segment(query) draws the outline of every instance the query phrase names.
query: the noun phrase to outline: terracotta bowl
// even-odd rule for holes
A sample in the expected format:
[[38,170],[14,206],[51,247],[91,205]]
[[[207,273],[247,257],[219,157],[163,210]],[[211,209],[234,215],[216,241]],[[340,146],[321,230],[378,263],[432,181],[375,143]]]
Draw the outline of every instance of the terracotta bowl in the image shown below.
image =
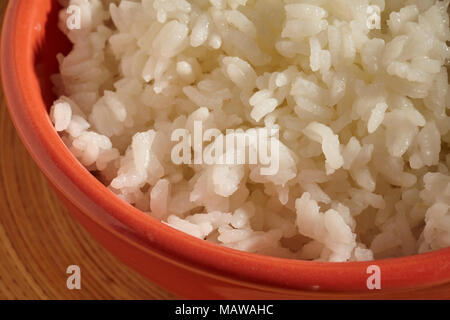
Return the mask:
[[[53,128],[48,115],[48,110],[53,98],[49,76],[57,71],[56,53],[60,52],[67,53],[71,46],[57,27],[59,7],[56,0],[10,0],[4,23],[1,46],[1,75],[10,113],[21,139],[34,159],[76,219],[105,247],[123,261],[155,283],[183,298],[231,298],[235,299],[280,298],[414,298],[435,297],[450,292],[450,248],[434,252],[408,257],[367,262],[327,263],[287,260],[245,253],[222,247],[200,240],[170,228],[122,201],[110,192],[73,157]],[[381,281],[381,290],[369,290],[367,284],[370,274],[368,267],[375,264],[380,267]]]

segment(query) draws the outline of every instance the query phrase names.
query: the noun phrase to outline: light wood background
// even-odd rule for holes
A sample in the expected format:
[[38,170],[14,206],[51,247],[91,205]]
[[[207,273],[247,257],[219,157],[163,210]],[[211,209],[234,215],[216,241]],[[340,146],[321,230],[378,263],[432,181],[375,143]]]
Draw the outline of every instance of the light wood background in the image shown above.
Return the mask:
[[[0,299],[171,299],[172,295],[157,287],[120,262],[99,245],[70,215],[58,200],[38,168],[25,150],[15,131],[6,108],[1,87],[0,89]],[[81,290],[68,290],[66,286],[67,275],[66,268],[70,265],[78,265],[81,269]],[[0,0],[0,19],[1,21],[8,1]]]

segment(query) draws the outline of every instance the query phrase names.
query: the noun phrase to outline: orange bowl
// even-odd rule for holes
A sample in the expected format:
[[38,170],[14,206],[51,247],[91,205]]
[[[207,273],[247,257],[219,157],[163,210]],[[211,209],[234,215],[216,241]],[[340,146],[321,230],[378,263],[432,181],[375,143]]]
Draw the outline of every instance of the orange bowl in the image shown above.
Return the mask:
[[[104,246],[123,261],[155,283],[183,298],[223,299],[344,298],[450,298],[450,248],[429,253],[400,258],[363,262],[333,263],[286,260],[241,252],[203,241],[168,227],[119,199],[81,165],[65,146],[53,127],[48,115],[48,110],[54,98],[51,92],[50,75],[57,72],[56,54],[60,52],[67,53],[70,48],[69,42],[57,27],[59,7],[56,0],[10,0],[4,23],[1,44],[1,76],[9,110],[20,137],[30,153],[76,219]],[[371,274],[369,268],[373,264],[380,268],[381,290],[369,290],[367,283]]]

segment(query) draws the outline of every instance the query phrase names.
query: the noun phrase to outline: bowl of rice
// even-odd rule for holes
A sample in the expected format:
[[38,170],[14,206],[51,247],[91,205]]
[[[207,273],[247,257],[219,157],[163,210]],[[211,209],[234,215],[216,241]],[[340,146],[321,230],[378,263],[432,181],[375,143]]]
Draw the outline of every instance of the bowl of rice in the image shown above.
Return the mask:
[[450,281],[450,173],[449,0],[283,0],[92,0],[40,1],[10,0],[3,27],[1,54],[1,74],[9,111],[23,143],[75,218],[110,252],[157,284],[184,298],[354,298],[443,297]]

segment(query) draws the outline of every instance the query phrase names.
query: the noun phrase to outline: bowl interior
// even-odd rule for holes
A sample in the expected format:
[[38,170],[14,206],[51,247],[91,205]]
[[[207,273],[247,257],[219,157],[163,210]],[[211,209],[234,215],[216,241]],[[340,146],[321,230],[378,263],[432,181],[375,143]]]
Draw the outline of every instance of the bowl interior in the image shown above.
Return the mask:
[[[247,282],[295,290],[317,288],[334,291],[367,291],[367,268],[375,263],[383,271],[383,288],[390,289],[430,285],[450,281],[450,249],[408,257],[367,262],[329,263],[287,260],[240,252],[202,241],[175,230],[155,220],[117,198],[92,175],[83,168],[64,145],[54,130],[48,116],[48,110],[55,98],[50,77],[58,71],[57,53],[67,54],[72,46],[57,26],[59,6],[56,0],[11,0],[2,37],[2,76],[11,115],[21,137],[31,154],[49,179],[64,196],[82,211],[113,232],[119,237],[124,237],[134,246],[145,252],[156,251],[184,266],[215,276],[222,276]],[[435,268],[437,264],[444,268]]]

